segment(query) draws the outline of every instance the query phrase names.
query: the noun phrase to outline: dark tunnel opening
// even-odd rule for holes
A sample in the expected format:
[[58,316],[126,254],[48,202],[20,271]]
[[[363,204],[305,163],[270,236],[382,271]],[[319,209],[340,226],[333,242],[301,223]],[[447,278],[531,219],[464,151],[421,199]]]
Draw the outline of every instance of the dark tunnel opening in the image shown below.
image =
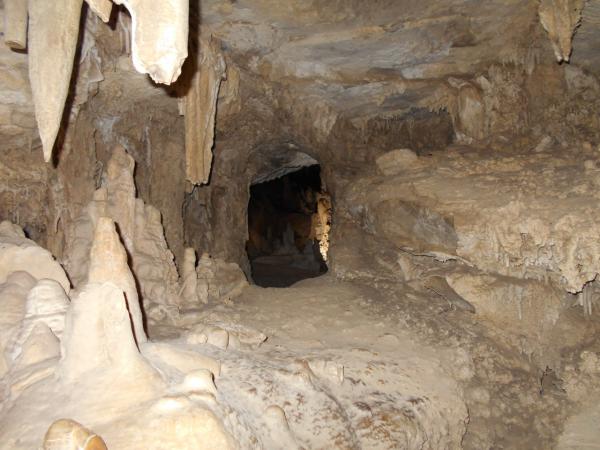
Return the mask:
[[250,197],[248,209],[248,239],[246,248],[252,272],[252,278],[257,285],[265,287],[287,287],[301,280],[322,275],[327,271],[327,252],[329,244],[329,231],[331,223],[331,199],[322,187],[319,165],[311,165],[274,179],[252,185],[250,189]]

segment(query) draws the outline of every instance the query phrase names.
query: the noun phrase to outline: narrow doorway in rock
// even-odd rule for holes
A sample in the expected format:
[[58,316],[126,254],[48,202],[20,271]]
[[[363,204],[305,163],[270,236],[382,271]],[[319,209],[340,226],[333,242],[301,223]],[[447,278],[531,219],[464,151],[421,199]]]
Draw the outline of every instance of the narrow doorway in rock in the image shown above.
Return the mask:
[[327,270],[327,255],[329,244],[329,232],[331,224],[331,199],[322,186],[319,165],[311,165],[271,180],[251,185],[248,212],[248,232],[249,237],[246,248],[252,272],[252,278],[257,285],[265,287],[287,287],[303,279],[312,278],[324,274]]

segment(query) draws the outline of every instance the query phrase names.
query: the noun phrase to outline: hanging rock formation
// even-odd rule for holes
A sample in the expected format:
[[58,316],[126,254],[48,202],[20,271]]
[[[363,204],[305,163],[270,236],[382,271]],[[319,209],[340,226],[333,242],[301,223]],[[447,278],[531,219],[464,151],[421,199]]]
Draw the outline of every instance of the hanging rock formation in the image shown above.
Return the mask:
[[177,80],[181,72],[182,64],[187,57],[188,39],[189,1],[185,0],[163,0],[150,4],[144,0],[115,0],[115,3],[124,5],[130,12],[132,19],[132,55],[134,67],[141,73],[147,73],[156,83],[170,84]]
[[585,5],[585,0],[541,0],[539,8],[539,15],[541,23],[549,35],[556,58],[559,63],[563,61],[569,62],[572,49],[572,39],[576,29],[580,25],[582,11]]
[[94,13],[98,15],[103,22],[108,22],[112,11],[112,2],[109,0],[86,0],[86,1],[90,8]]
[[45,0],[30,0],[29,5],[29,74],[38,127],[43,146],[44,157],[45,161],[49,161],[61,125],[65,104],[68,94],[79,33],[79,25],[83,0],[65,0],[58,2],[49,2]]
[[191,81],[191,87],[185,98],[186,157],[186,171],[187,179],[193,184],[202,184],[207,183],[209,179],[212,160],[212,149],[214,141],[214,134],[216,111],[219,89],[225,75],[226,66],[217,41],[211,38],[210,40],[201,40],[198,53],[195,57],[198,63],[189,65],[195,71]]
[[[29,74],[38,128],[42,143],[45,162],[49,161],[61,126],[65,105],[69,91],[78,39],[83,0],[73,0],[57,2],[50,2],[43,0],[6,0],[5,5],[5,44],[14,49],[29,49]],[[133,23],[132,35],[132,54],[134,66],[140,73],[148,73],[156,83],[172,84],[179,76],[183,62],[187,58],[189,9],[189,2],[182,0],[164,0],[150,5],[140,0],[114,0],[118,4],[122,4],[130,11]],[[113,3],[109,0],[86,0],[91,9],[106,23],[110,18]]]
[[27,47],[27,22],[28,18],[27,7],[28,0],[5,0],[4,3],[5,14],[4,35],[6,45],[13,49],[22,50]]

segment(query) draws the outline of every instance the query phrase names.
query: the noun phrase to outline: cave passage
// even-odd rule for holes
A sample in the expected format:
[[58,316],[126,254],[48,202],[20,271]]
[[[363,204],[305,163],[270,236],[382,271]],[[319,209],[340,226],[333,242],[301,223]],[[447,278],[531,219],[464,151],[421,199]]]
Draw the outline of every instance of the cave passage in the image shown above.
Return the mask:
[[248,225],[249,237],[246,248],[251,267],[253,280],[257,285],[265,287],[287,287],[303,279],[316,277],[328,271],[326,264],[331,216],[331,203],[329,195],[322,189],[319,165],[312,165],[287,174],[275,179],[251,185],[248,212]]

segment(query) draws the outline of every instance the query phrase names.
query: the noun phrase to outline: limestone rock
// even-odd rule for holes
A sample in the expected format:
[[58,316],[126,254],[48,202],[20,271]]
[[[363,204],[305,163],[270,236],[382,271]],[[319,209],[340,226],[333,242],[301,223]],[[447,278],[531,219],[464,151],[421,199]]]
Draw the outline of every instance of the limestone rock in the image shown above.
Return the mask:
[[420,164],[417,154],[413,151],[409,149],[396,149],[388,152],[378,157],[376,161],[377,166],[382,173],[387,176],[392,175],[396,175],[408,169]]
[[21,345],[19,355],[14,363],[17,370],[42,361],[60,356],[60,343],[57,337],[47,325],[43,322],[37,322],[30,331],[27,337]]
[[[172,396],[157,401],[155,405],[142,412],[135,418],[123,422],[120,430],[114,433],[110,442],[116,448],[159,450],[170,449],[186,450],[233,449],[238,447],[227,432],[222,422],[215,413],[183,396],[176,397]],[[144,430],[135,436],[131,436],[135,430]]]
[[130,13],[132,18],[132,56],[134,66],[138,72],[148,74],[156,83],[171,84],[178,78],[181,72],[181,67],[188,54],[188,38],[189,2],[185,0],[161,0],[150,5],[144,0],[115,0],[115,4],[124,5]]
[[97,222],[94,240],[90,255],[90,265],[88,277],[88,282],[95,283],[111,282],[118,286],[124,292],[133,325],[136,341],[141,344],[147,340],[143,325],[143,319],[135,281],[127,263],[127,254],[120,241],[114,223],[110,218],[102,217]]
[[62,357],[60,367],[61,378],[68,383],[96,370],[115,371],[124,376],[145,378],[154,372],[139,352],[132,330],[132,323],[123,290],[112,283],[95,284],[91,283],[85,286],[78,296],[74,298],[67,313],[65,330],[61,342]]
[[112,11],[112,4],[111,0],[86,0],[86,1],[90,8],[94,13],[98,15],[103,22],[108,22]]
[[159,210],[136,198],[135,184],[133,179],[134,159],[121,147],[116,147],[107,166],[105,185],[95,192],[93,201],[89,203],[75,223],[73,233],[76,238],[67,244],[67,267],[75,285],[82,286],[88,279],[87,271],[90,264],[90,253],[96,225],[101,217],[109,217],[115,222],[130,260],[131,269],[139,285],[139,295],[142,303],[168,306],[177,304],[178,294],[178,275],[173,256],[166,243]]
[[581,15],[585,4],[585,0],[541,0],[539,7],[539,18],[551,41],[556,58],[559,63],[563,61],[569,62],[572,49],[572,39],[576,29],[579,25],[581,20]]
[[55,142],[61,125],[65,104],[69,90],[75,54],[79,33],[79,27],[83,0],[63,0],[59,2],[49,2],[45,0],[29,0],[29,74],[37,122],[42,142],[45,162],[50,160]]
[[156,343],[144,345],[143,354],[157,365],[162,364],[169,366],[184,374],[205,369],[211,372],[215,377],[219,376],[221,369],[221,365],[220,361],[193,351],[185,350],[164,344]]
[[24,50],[27,46],[27,40],[28,4],[28,0],[5,0],[4,3],[5,18],[4,23],[4,39],[6,45],[13,49]]
[[69,300],[60,284],[53,280],[44,279],[39,281],[28,293],[25,306],[25,314],[21,323],[19,331],[14,341],[8,346],[7,351],[11,359],[15,361],[22,352],[27,340],[29,340],[36,327],[38,328],[38,334],[46,330],[37,326],[44,325],[53,336],[55,340],[61,337],[64,327],[65,315],[69,305]]
[[186,391],[195,392],[207,392],[216,395],[217,393],[217,389],[214,383],[213,373],[206,369],[201,369],[196,371],[191,372],[186,375],[182,384],[182,389]]
[[238,265],[234,263],[228,263],[218,258],[212,258],[207,254],[203,254],[198,262],[197,271],[199,281],[198,284],[199,295],[201,299],[203,294],[203,290],[207,285],[208,291],[208,297],[209,301],[228,301],[239,295],[248,284],[246,277]]
[[452,255],[456,253],[458,238],[455,230],[450,221],[434,210],[418,204],[398,199],[384,199],[369,209],[370,222],[378,232],[385,236],[401,248],[408,248],[418,253],[433,252],[440,252]]
[[226,66],[217,41],[211,38],[207,40],[201,40],[198,52],[194,57],[195,64],[190,65],[193,72],[191,80],[191,87],[185,98],[186,153],[186,171],[187,179],[193,184],[206,184],[209,179],[212,160],[212,152],[218,95],[221,83],[225,76]]
[[12,364],[12,360],[6,351],[6,347],[17,339],[18,334],[21,328],[22,321],[25,316],[26,306],[26,298],[29,291],[35,284],[36,280],[26,272],[20,271],[12,272],[0,286],[0,377],[7,372]]
[[107,450],[106,445],[102,439],[91,431],[84,427],[80,424],[72,420],[66,419],[59,419],[52,423],[47,432],[44,438],[43,446],[43,450]]
[[197,288],[198,284],[196,269],[196,254],[194,248],[186,248],[185,251],[181,271],[181,283],[180,294],[182,301],[190,305],[196,305],[198,302]]
[[464,135],[477,140],[483,139],[486,135],[486,117],[485,104],[481,90],[472,84],[466,83],[459,88],[457,101],[458,115],[458,120],[457,127]]
[[62,286],[67,294],[70,289],[70,284],[63,269],[58,262],[55,261],[50,252],[40,247],[34,242],[26,238],[23,232],[18,226],[14,225],[7,221],[0,223],[0,283],[4,282],[9,274],[16,271],[25,271],[37,279],[50,279],[58,281]]

